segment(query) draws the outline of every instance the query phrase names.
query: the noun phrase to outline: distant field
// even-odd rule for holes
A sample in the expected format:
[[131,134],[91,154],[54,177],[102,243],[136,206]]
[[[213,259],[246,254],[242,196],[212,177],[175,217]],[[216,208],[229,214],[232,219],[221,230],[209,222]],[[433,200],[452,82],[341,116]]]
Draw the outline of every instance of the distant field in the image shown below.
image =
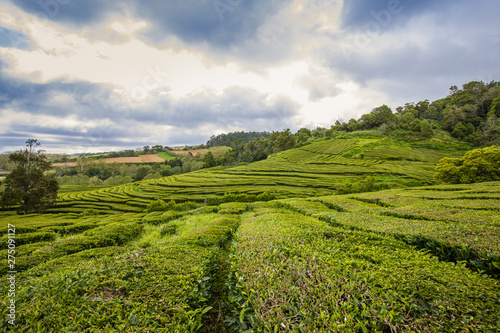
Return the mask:
[[167,152],[160,152],[155,155],[157,155],[161,158],[163,158],[165,160],[171,160],[176,158]]
[[176,150],[172,151],[172,153],[182,155],[186,155],[190,153],[194,156],[195,156],[199,154],[205,155],[208,151],[212,152],[215,157],[217,157],[223,154],[231,148],[223,146],[218,146],[216,147],[212,147],[208,149],[204,149],[188,150],[187,151],[181,150]]
[[[161,163],[165,161],[165,159],[161,157],[156,154],[145,154],[147,155],[142,155],[135,157],[129,157],[109,158],[94,160],[93,163],[109,163],[107,164],[116,163]],[[77,166],[76,162],[69,162],[65,163],[55,163],[51,165],[55,166]]]
[[172,151],[173,153],[181,155],[186,155],[190,153],[194,156],[195,156],[200,153],[204,153],[208,152],[208,149],[197,149],[195,150],[176,150]]

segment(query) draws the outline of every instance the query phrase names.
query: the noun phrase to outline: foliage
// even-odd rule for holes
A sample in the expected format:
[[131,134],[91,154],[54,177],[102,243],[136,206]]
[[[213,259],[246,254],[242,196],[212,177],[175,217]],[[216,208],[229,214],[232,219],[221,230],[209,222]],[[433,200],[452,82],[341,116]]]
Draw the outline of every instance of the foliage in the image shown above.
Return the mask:
[[384,105],[374,109],[371,113],[362,115],[358,120],[351,118],[348,122],[338,121],[329,130],[328,136],[332,137],[333,133],[341,131],[349,132],[380,127],[383,135],[393,136],[395,130],[400,129],[414,134],[422,139],[433,137],[433,127],[443,129],[456,138],[475,145],[490,144],[500,140],[500,122],[495,121],[500,117],[499,107],[500,103],[500,82],[494,81],[487,83],[480,81],[473,81],[463,85],[463,90],[454,85],[450,89],[450,95],[442,99],[437,100],[431,103],[427,100],[416,103],[407,103],[403,106],[397,107],[397,113],[393,114],[391,109]]
[[486,148],[473,150],[469,152],[462,158],[443,158],[436,167],[436,173],[434,177],[437,183],[448,183],[453,184],[482,182],[500,180],[500,147],[491,146]]
[[216,162],[213,153],[209,151],[203,158],[203,168],[210,168],[216,166]]
[[43,173],[50,169],[50,165],[42,151],[35,152],[35,148],[41,145],[37,140],[29,139],[26,143],[26,150],[9,154],[9,159],[15,166],[11,173],[7,176],[4,182],[5,188],[0,200],[3,207],[8,207],[14,205],[19,204],[18,213],[26,214],[34,212],[43,212],[48,208],[55,204],[59,187],[57,181],[52,177],[47,176]]
[[196,208],[197,206],[195,203],[191,202],[176,203],[174,200],[169,201],[168,203],[161,199],[155,201],[150,203],[147,207],[146,211],[149,212],[166,211],[170,210],[181,211],[188,211]]
[[[229,243],[238,220],[212,214],[176,222],[179,227],[174,238],[172,228],[163,227],[150,229],[158,237],[159,247],[144,249],[132,246],[134,238],[141,237],[142,226],[136,222],[125,222],[111,223],[112,215],[102,220],[106,225],[74,238],[58,241],[49,248],[47,242],[34,244],[33,248],[42,247],[31,254],[16,259],[21,264],[27,261],[29,272],[18,272],[16,303],[17,310],[15,331],[109,331],[132,332],[138,331],[199,332],[207,322],[207,313],[211,308],[212,289],[217,277],[213,267],[219,267],[220,248]],[[55,252],[63,255],[56,258],[51,254],[51,260],[45,263],[36,261],[42,254]],[[1,317],[6,319],[7,298],[2,298]],[[107,247],[83,249],[94,244]],[[122,245],[113,246],[110,239]],[[119,221],[132,216],[120,216]],[[2,288],[6,287],[5,279],[1,284]],[[65,246],[65,255],[61,247]],[[3,318],[2,325],[6,324]]]
[[498,329],[497,316],[500,307],[497,281],[473,273],[463,267],[440,262],[430,255],[417,251],[402,242],[389,237],[362,231],[355,231],[331,226],[314,218],[275,209],[261,208],[258,214],[250,213],[243,215],[241,226],[236,235],[237,241],[230,256],[231,264],[227,286],[226,321],[232,331],[298,332],[347,331],[351,332],[388,331],[454,331],[458,330],[485,331]]
[[240,140],[244,143],[247,143],[257,138],[266,138],[269,134],[266,132],[246,132],[240,131],[242,132],[235,132],[224,134],[220,134],[216,136],[213,136],[207,141],[206,146],[208,147],[223,146],[232,147],[234,143]]

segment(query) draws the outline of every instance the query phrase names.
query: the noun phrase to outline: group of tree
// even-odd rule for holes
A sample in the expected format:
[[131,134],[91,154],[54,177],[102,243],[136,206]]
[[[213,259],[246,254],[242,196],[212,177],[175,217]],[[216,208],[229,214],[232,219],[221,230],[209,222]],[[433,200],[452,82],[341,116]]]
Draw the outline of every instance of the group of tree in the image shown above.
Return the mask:
[[471,183],[491,181],[500,181],[500,147],[492,146],[484,148],[470,151],[461,158],[444,158],[437,164],[435,177],[434,175],[436,183],[446,183],[450,184]]
[[9,161],[14,164],[14,168],[7,176],[4,181],[4,190],[1,195],[0,202],[3,207],[10,207],[14,205],[18,205],[18,213],[24,214],[35,213],[40,213],[44,211],[49,207],[55,204],[59,187],[57,180],[53,177],[45,175],[51,166],[42,150],[35,150],[41,145],[36,139],[29,139],[26,143],[26,149],[9,154]]
[[[253,162],[265,159],[271,154],[301,146],[312,140],[325,137],[327,130],[319,127],[314,130],[303,128],[299,129],[296,133],[292,133],[290,129],[286,129],[282,131],[274,131],[265,135],[261,136],[256,136],[257,132],[250,132],[256,137],[246,142],[242,138],[235,141],[220,141],[230,144],[231,149],[224,154],[214,159],[207,157],[208,161],[205,161],[204,167],[208,167],[218,165],[229,165],[244,162]],[[242,135],[243,132],[227,133],[223,138],[234,138]],[[212,142],[219,142],[215,140]]]
[[424,138],[432,137],[434,129],[440,129],[445,130],[458,139],[478,146],[496,143],[500,142],[500,82],[494,81],[487,83],[480,81],[473,81],[466,84],[460,89],[456,86],[451,86],[449,96],[432,102],[426,100],[416,103],[409,103],[397,108],[395,113],[386,105],[375,108],[370,113],[362,115],[359,119],[351,119],[347,122],[337,121],[329,131],[344,131],[349,132],[379,128],[382,133],[398,129],[415,133]]
[[234,143],[241,140],[242,143],[245,144],[255,139],[260,138],[266,138],[270,134],[267,132],[257,132],[253,131],[249,132],[240,131],[238,132],[233,132],[222,134],[216,136],[214,135],[210,137],[205,146],[208,148],[212,147],[221,146],[232,147]]

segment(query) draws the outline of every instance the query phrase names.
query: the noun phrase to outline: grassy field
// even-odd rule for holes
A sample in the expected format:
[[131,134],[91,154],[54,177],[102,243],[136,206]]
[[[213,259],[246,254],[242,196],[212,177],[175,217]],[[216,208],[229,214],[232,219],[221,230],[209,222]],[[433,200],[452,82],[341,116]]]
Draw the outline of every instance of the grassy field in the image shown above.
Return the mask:
[[171,160],[176,158],[167,152],[160,152],[156,154],[156,155],[165,160]]
[[[93,164],[102,163],[110,164],[115,163],[161,163],[165,161],[165,158],[164,158],[158,154],[144,154],[146,155],[141,155],[134,157],[124,157],[106,158],[96,159],[89,162],[89,163],[95,163]],[[53,166],[76,166],[78,162],[66,162],[64,163],[54,163]]]
[[[9,289],[8,270],[16,269],[16,332],[499,332],[500,326],[500,182],[465,185],[430,185],[433,165],[443,156],[459,156],[465,149],[429,149],[430,145],[412,146],[386,139],[367,137],[347,137],[321,141],[298,149],[276,154],[261,162],[228,168],[217,168],[113,187],[65,187],[58,204],[49,214],[20,216],[11,211],[0,212],[1,289]],[[374,192],[334,195],[341,186],[363,181],[372,175],[378,184],[388,184],[399,188]],[[7,331],[8,296],[0,299],[0,331]],[[153,211],[151,203],[159,199],[185,204],[163,204],[165,211]],[[15,245],[15,263],[8,261],[9,242]],[[8,230],[15,228],[15,241],[9,241]],[[401,188],[411,182],[425,186]]]

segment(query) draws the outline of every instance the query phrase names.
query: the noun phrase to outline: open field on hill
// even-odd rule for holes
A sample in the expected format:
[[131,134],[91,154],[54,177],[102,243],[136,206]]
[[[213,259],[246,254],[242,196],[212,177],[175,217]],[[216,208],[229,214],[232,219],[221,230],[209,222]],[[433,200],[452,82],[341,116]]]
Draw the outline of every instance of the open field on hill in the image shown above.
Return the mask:
[[229,147],[222,146],[218,146],[216,147],[212,147],[205,149],[185,150],[172,150],[171,153],[178,155],[184,156],[189,154],[190,153],[194,156],[195,156],[199,154],[204,155],[208,152],[212,152],[215,157],[222,155],[230,149]]
[[[109,164],[114,163],[161,163],[165,161],[165,159],[161,157],[156,154],[145,154],[147,155],[142,155],[134,157],[127,157],[107,158],[94,160],[90,163],[105,163]],[[75,162],[68,162],[64,163],[54,163],[53,166],[75,166],[78,164]]]
[[176,154],[183,155],[187,155],[190,153],[194,156],[195,156],[200,153],[203,153],[201,154],[208,152],[208,149],[198,149],[194,150],[173,150],[172,152]]
[[[494,332],[500,330],[500,282],[476,271],[481,270],[498,278],[500,226],[500,182],[472,185],[432,186],[348,195],[282,199],[268,202],[231,202],[210,206],[202,203],[189,211],[118,212],[109,201],[107,210],[72,213],[20,216],[4,211],[0,217],[1,244],[7,245],[6,233],[10,223],[16,227],[17,300],[19,332],[34,330],[41,332],[60,329],[128,332],[153,330],[208,332],[276,331],[283,332],[340,331],[468,331]],[[115,197],[117,208],[134,210],[151,200],[138,198],[131,202],[121,201],[121,195],[104,189],[91,192],[72,192],[95,204]],[[7,248],[2,246],[1,273],[7,272]],[[5,318],[6,299],[2,299],[1,318]]]
[[167,152],[160,152],[155,155],[157,155],[161,158],[165,160],[171,160],[176,158],[169,153]]

